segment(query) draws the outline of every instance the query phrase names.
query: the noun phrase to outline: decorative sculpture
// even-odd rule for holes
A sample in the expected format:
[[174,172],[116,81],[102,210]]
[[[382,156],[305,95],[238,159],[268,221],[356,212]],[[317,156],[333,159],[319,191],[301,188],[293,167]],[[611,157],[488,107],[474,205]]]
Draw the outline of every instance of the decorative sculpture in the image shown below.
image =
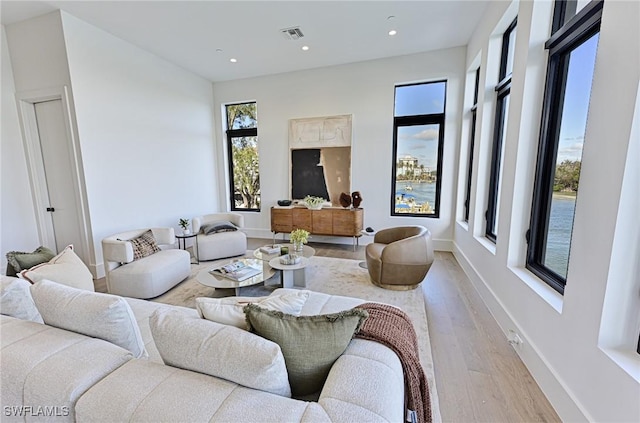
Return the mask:
[[339,200],[340,203],[342,207],[347,208],[349,208],[352,202],[352,200],[351,196],[347,193],[342,192],[340,195]]
[[359,208],[360,205],[362,201],[362,197],[359,191],[356,191],[352,193],[352,203],[354,208]]

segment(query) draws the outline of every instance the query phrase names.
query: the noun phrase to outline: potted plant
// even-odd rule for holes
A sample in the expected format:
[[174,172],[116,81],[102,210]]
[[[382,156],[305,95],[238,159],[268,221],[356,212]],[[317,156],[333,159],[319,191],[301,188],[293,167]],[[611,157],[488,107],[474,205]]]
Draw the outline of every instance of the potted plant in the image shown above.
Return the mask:
[[180,219],[179,220],[179,225],[183,230],[183,234],[187,235],[190,234],[189,225],[189,220],[187,219],[182,218]]
[[308,242],[309,232],[303,229],[298,228],[292,231],[290,235],[290,242],[294,245],[294,250],[299,251],[303,251],[303,244],[306,244]]
[[323,204],[325,201],[325,199],[321,197],[317,197],[308,195],[303,200],[307,208],[315,210],[321,209]]

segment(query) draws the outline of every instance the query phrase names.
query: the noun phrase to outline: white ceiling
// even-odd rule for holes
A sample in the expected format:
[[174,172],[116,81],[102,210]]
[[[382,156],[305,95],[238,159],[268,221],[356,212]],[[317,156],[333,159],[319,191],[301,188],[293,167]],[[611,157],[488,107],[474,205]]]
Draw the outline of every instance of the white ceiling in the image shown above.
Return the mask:
[[[482,16],[488,2],[483,0],[405,1],[134,1],[13,1],[1,0],[0,21],[6,25],[61,9],[93,25],[212,81],[230,80],[395,56],[465,45]],[[281,35],[280,29],[299,25],[305,36],[292,42]],[[392,27],[399,33],[392,37],[387,34]],[[304,44],[311,48],[305,52],[300,49]],[[229,62],[232,57],[237,59],[237,63]]]

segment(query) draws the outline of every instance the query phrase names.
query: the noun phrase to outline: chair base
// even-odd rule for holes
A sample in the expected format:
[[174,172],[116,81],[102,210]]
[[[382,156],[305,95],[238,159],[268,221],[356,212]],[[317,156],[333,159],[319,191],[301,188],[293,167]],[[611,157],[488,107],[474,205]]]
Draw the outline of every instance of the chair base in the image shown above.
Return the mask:
[[410,285],[385,284],[377,282],[372,279],[371,278],[371,282],[375,285],[382,288],[390,290],[401,291],[415,290],[420,284],[421,282],[416,284]]

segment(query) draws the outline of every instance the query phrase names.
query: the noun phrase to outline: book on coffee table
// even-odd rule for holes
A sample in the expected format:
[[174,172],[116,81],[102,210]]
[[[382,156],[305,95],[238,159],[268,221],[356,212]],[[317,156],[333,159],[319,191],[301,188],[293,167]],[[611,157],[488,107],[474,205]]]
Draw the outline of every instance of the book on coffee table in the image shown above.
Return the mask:
[[242,281],[259,274],[262,272],[262,269],[253,266],[243,261],[236,261],[211,270],[210,273],[215,276],[220,276],[237,281]]
[[281,245],[279,244],[271,244],[260,247],[260,251],[264,253],[269,255],[277,253],[279,254],[280,252]]

